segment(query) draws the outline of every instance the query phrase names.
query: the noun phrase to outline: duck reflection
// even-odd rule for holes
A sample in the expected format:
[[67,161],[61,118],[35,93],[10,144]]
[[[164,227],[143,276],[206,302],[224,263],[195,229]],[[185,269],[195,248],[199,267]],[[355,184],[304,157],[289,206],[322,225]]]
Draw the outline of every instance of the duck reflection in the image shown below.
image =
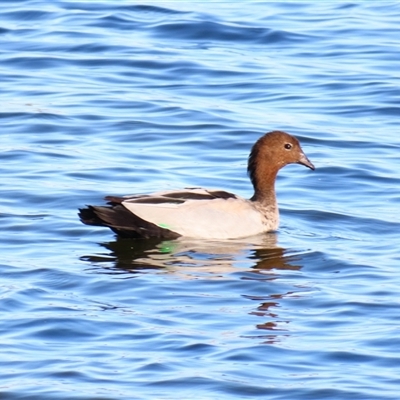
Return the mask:
[[[279,278],[286,271],[297,271],[302,267],[298,264],[300,256],[277,245],[277,236],[275,232],[245,240],[213,241],[179,239],[173,240],[132,240],[118,238],[114,241],[100,244],[107,251],[101,254],[81,257],[81,260],[90,261],[96,273],[119,274],[134,277],[144,273],[156,273],[171,274],[183,280],[203,279],[208,280],[237,280],[272,281]],[[260,290],[258,284],[256,289],[252,286],[244,285],[242,289],[248,292],[241,297],[257,303],[256,308],[247,313],[265,320],[254,325],[258,331],[265,331],[265,334],[251,334],[245,336],[258,339],[263,338],[266,344],[275,342],[279,333],[287,332],[286,326],[288,322],[280,320],[277,311],[283,298],[296,296],[296,290],[289,291],[280,294],[248,295],[249,291]],[[271,286],[262,285],[261,290],[270,290]]]
[[242,296],[251,300],[259,302],[259,304],[256,309],[249,314],[264,318],[268,318],[268,321],[262,323],[256,324],[256,329],[265,331],[265,334],[259,334],[245,337],[252,338],[264,339],[264,343],[269,344],[276,343],[282,335],[285,336],[289,336],[289,332],[288,325],[290,320],[281,320],[277,311],[280,306],[280,301],[283,301],[287,298],[300,298],[301,294],[292,291],[282,294],[274,294],[267,297],[247,296]]
[[[212,241],[180,239],[173,240],[123,239],[117,237],[115,241],[107,242],[99,244],[109,252],[95,255],[82,256],[81,260],[88,261],[105,269],[97,272],[136,273],[156,269],[165,270],[184,275],[190,268],[190,278],[194,272],[200,272],[203,278],[205,273],[209,273],[211,278],[222,273],[237,272],[238,268],[247,268],[256,273],[271,272],[281,270],[299,270],[300,266],[293,264],[296,260],[297,256],[291,256],[287,250],[278,246],[276,234],[271,233],[246,240]],[[251,279],[251,277],[243,277],[243,279]]]

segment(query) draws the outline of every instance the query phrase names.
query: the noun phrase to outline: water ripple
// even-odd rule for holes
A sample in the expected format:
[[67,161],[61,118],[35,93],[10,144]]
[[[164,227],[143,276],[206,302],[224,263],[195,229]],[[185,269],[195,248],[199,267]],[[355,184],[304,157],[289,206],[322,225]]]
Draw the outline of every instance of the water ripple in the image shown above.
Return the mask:
[[[400,8],[397,2],[361,3],[266,3],[177,2],[147,5],[97,2],[23,0],[0,3],[2,132],[0,219],[3,235],[0,290],[2,357],[2,395],[8,399],[35,398],[45,399],[222,398],[398,399],[398,267],[399,197],[397,116],[399,111],[398,24]],[[135,242],[119,239],[106,229],[83,226],[77,218],[77,207],[103,202],[103,196],[200,186],[222,188],[249,198],[253,192],[245,170],[251,144],[262,134],[276,128],[294,133],[317,168],[313,173],[294,164],[281,171],[276,185],[281,212],[281,229],[276,233],[238,241],[221,242],[184,240]]]

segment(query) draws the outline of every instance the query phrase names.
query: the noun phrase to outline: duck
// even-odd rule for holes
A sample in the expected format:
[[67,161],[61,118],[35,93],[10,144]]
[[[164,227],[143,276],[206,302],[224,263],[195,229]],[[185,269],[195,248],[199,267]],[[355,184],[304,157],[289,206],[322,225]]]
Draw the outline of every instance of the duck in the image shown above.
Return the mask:
[[178,190],[161,191],[149,194],[142,194],[127,196],[107,196],[105,206],[88,205],[84,208],[79,209],[79,218],[85,225],[108,227],[121,238],[146,239],[154,238],[163,239],[176,239],[182,237],[197,239],[224,240],[244,238],[277,230],[279,225],[279,212],[275,188],[276,177],[280,169],[289,164],[297,163],[314,170],[314,166],[304,153],[297,138],[283,131],[271,131],[260,137],[252,147],[248,160],[247,172],[254,189],[253,197],[246,199],[221,189],[208,189],[195,187]]

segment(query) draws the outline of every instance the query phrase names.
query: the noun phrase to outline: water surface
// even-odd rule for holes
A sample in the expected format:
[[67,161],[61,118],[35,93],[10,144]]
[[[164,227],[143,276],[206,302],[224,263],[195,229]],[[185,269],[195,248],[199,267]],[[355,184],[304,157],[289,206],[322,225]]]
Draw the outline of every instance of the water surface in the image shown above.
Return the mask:
[[[395,2],[263,2],[229,3],[59,1],[49,2],[23,0],[0,3],[1,165],[0,225],[3,233],[0,283],[1,393],[6,399],[233,399],[256,398],[281,399],[398,399],[399,384],[400,321],[398,316],[400,200],[398,116],[400,112],[399,4]],[[246,161],[250,147],[261,134],[277,128],[296,135],[318,170],[313,172],[294,164],[280,172],[277,187],[282,222],[278,232],[252,238],[222,242],[182,240],[158,242],[120,240],[108,230],[80,225],[76,208],[102,202],[103,196],[200,186],[219,188],[250,198],[252,189],[246,174]]]

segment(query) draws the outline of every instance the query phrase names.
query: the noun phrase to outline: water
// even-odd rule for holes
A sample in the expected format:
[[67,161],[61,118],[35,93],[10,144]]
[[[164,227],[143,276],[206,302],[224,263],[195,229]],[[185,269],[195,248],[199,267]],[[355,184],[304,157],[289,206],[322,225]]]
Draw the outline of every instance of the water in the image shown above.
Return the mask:
[[[1,250],[1,354],[0,391],[6,399],[290,399],[397,399],[399,390],[400,321],[398,316],[400,199],[398,116],[400,112],[399,4],[395,2],[281,2],[171,2],[65,1],[43,2],[31,1],[0,2],[1,160],[0,224],[3,235]],[[101,203],[103,196],[200,186],[225,189],[247,197],[252,195],[245,162],[251,145],[262,133],[279,128],[297,136],[317,170],[313,172],[294,164],[281,171],[277,185],[282,224],[278,233],[239,241],[217,242],[180,240],[157,243],[118,240],[109,230],[81,225],[76,215],[78,206]]]

